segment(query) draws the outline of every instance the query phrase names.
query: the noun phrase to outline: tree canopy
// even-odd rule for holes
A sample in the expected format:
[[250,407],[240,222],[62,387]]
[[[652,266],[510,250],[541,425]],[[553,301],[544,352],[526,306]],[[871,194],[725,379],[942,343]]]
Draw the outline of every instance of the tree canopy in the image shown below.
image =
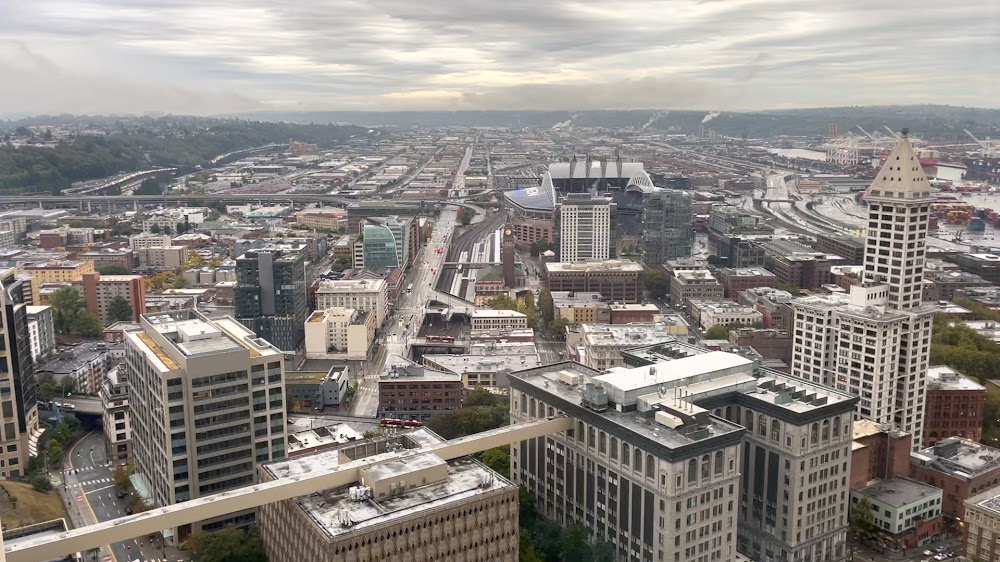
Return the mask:
[[105,265],[96,267],[96,271],[102,275],[126,275],[131,274],[130,270],[123,266],[115,264],[110,265]]
[[193,553],[193,559],[197,562],[267,562],[267,557],[265,553],[259,529],[255,527],[243,529],[231,525],[217,531],[198,533],[194,535],[187,541]]
[[53,293],[49,303],[53,307],[54,327],[57,332],[65,334],[75,334],[87,337],[94,337],[100,334],[103,328],[97,316],[87,310],[87,304],[82,295],[75,289],[71,287],[63,287]]
[[647,270],[643,276],[643,281],[645,289],[650,292],[652,296],[658,299],[662,299],[667,296],[669,289],[669,283],[665,271],[658,267]]
[[128,300],[120,295],[116,295],[111,301],[108,306],[107,314],[109,323],[121,322],[129,322],[133,320],[134,316],[132,307]]

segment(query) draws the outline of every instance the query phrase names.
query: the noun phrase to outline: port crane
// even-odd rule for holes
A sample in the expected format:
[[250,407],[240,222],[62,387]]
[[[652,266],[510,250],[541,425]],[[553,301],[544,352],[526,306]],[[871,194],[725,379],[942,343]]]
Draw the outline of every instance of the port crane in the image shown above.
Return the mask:
[[983,157],[992,158],[1000,157],[1000,141],[995,141],[987,137],[985,141],[981,141],[968,130],[967,129],[963,129],[965,133],[975,141],[981,148]]

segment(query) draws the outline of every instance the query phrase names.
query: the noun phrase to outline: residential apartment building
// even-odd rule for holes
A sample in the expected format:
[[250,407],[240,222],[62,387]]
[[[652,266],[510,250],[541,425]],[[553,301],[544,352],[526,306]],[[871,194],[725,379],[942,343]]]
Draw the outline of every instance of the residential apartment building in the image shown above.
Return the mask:
[[[152,506],[165,506],[256,483],[257,464],[284,458],[286,425],[283,353],[230,317],[210,319],[194,309],[167,313],[146,314],[140,317],[140,331],[125,331],[125,375],[128,385],[133,427],[131,448],[137,476],[142,480]],[[197,528],[213,530],[227,523],[253,520],[253,510],[203,522],[180,529],[179,540]]]
[[671,304],[675,306],[684,306],[689,299],[702,300],[723,300],[725,293],[724,286],[706,270],[679,270],[674,272],[674,276],[669,279],[670,298]]
[[27,327],[29,334],[29,340],[31,357],[35,364],[53,355],[56,350],[56,345],[54,327],[54,314],[51,306],[26,306]]
[[120,267],[130,271],[138,265],[138,260],[134,251],[130,248],[102,248],[88,252],[78,253],[77,256],[80,260],[93,261],[95,269],[111,266]]
[[1000,450],[962,438],[952,437],[939,442],[933,446],[910,453],[910,477],[940,488],[944,491],[942,509],[943,513],[958,518],[964,518],[964,501],[983,491],[1000,486]]
[[986,391],[985,387],[945,366],[928,367],[926,403],[924,410],[923,436],[921,446],[930,447],[940,441],[949,437],[960,437],[979,442],[982,437]]
[[137,275],[102,275],[96,272],[84,274],[80,282],[74,283],[74,287],[80,292],[86,301],[88,310],[97,316],[105,326],[113,323],[109,313],[111,302],[117,297],[122,297],[129,303],[132,313],[131,321],[138,321],[139,316],[146,313],[144,277]]
[[389,313],[389,285],[385,279],[362,279],[360,280],[324,280],[319,282],[315,292],[315,309],[320,310],[337,307],[354,309],[375,314],[377,327],[382,326]]
[[922,305],[922,287],[929,209],[934,197],[905,131],[872,184],[865,200],[870,203],[863,284],[852,286],[850,297],[808,297],[797,303],[793,355],[793,371],[861,396],[857,406],[858,417],[893,426],[915,436],[921,436],[933,314],[936,307]]
[[39,298],[41,285],[48,283],[67,283],[81,280],[84,273],[91,273],[95,271],[93,262],[83,261],[59,260],[24,264],[17,273],[30,277],[31,303],[41,304]]
[[564,263],[599,261],[605,261],[615,257],[614,222],[616,204],[608,197],[570,193],[558,204],[559,244],[559,260]]
[[437,371],[417,364],[398,356],[391,356],[387,361],[386,369],[379,375],[378,388],[379,412],[381,416],[392,418],[425,421],[439,413],[461,409],[464,395],[463,381],[461,374]]
[[304,324],[308,311],[305,275],[305,259],[303,253],[272,249],[261,249],[247,252],[236,259],[237,284],[234,290],[234,313],[237,318],[257,334],[283,351],[295,351],[302,345],[304,338]]
[[0,418],[3,427],[0,436],[0,477],[22,477],[26,475],[30,458],[38,455],[37,444],[41,434],[37,404],[39,390],[31,354],[26,301],[27,286],[17,278],[15,269],[0,270],[0,311],[0,361],[7,367],[0,371]]
[[471,329],[475,331],[485,330],[496,331],[507,331],[528,328],[527,316],[520,312],[508,310],[476,309],[473,313],[471,319]]
[[880,537],[891,550],[919,549],[936,541],[942,527],[942,489],[902,477],[897,477],[875,483],[859,490],[851,491],[852,506],[857,505],[865,499],[872,505],[873,523],[880,532]]
[[546,282],[550,291],[555,292],[561,291],[578,293],[587,292],[600,293],[605,301],[632,303],[640,302],[642,295],[640,276],[643,270],[642,266],[630,260],[623,259],[600,262],[568,263],[546,262]]
[[691,255],[694,236],[692,226],[693,213],[691,196],[689,192],[677,190],[663,189],[644,194],[642,212],[643,231],[642,236],[643,260],[647,267],[656,267],[671,259]]
[[518,528],[518,489],[510,482],[469,456],[447,462],[425,448],[441,442],[439,437],[423,428],[411,433],[401,433],[393,439],[404,449],[397,455],[386,455],[386,441],[345,444],[339,447],[268,464],[260,467],[260,480],[264,482],[320,470],[333,471],[346,462],[371,458],[370,464],[360,470],[358,482],[309,495],[268,504],[260,508],[260,527],[266,552],[270,560],[337,562],[352,560],[375,562],[393,562],[407,560],[459,560],[467,562],[517,561],[519,551]]
[[336,307],[312,313],[305,322],[304,331],[305,352],[308,359],[330,359],[363,360],[367,359],[374,343],[375,335],[375,315],[371,313],[350,309]]
[[186,265],[190,256],[190,252],[188,246],[165,246],[161,247],[149,247],[139,248],[135,250],[138,258],[139,267],[169,270],[176,270]]
[[99,394],[102,405],[102,426],[108,446],[111,461],[117,464],[123,464],[129,461],[129,445],[131,441],[132,425],[129,403],[129,386],[125,376],[126,367],[123,363],[111,368],[105,375],[100,388]]
[[49,376],[58,384],[66,383],[74,388],[74,392],[94,396],[98,394],[102,380],[111,365],[112,358],[109,353],[108,345],[103,342],[95,342],[89,341],[61,351],[47,360],[36,363],[34,369],[38,376]]
[[170,235],[166,234],[155,234],[144,232],[129,237],[130,248],[135,251],[146,248],[160,248],[172,246],[172,239]]
[[582,524],[593,539],[612,542],[617,560],[739,560],[739,553],[755,560],[771,559],[845,561],[848,522],[846,486],[841,484],[849,465],[850,419],[854,398],[840,392],[765,369],[755,378],[753,362],[731,353],[691,351],[691,355],[631,369],[613,369],[608,373],[567,362],[518,372],[511,376],[511,413],[513,422],[522,422],[562,413],[576,419],[575,429],[513,445],[511,459],[512,480],[534,495],[539,512],[561,525]]

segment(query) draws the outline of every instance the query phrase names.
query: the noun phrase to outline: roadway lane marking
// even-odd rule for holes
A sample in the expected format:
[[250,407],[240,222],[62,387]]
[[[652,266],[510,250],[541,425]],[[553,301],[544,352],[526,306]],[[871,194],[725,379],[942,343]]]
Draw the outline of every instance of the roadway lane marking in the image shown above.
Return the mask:
[[112,486],[107,486],[85,492],[85,494],[89,494],[105,490],[114,487],[114,485],[110,485]]

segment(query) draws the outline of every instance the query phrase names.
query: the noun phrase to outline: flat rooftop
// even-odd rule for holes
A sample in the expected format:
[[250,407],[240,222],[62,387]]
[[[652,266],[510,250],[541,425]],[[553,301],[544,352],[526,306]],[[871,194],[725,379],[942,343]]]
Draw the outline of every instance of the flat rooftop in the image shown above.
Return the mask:
[[985,387],[947,366],[932,366],[928,368],[928,390],[965,391],[985,391]]
[[942,493],[941,489],[907,478],[897,477],[875,483],[852,493],[895,508],[901,508],[912,504],[937,498],[940,500]]
[[655,323],[636,323],[611,325],[607,324],[585,324],[575,327],[583,336],[588,345],[597,346],[619,345],[634,346],[671,341],[675,341],[675,336],[669,333],[670,324],[663,324]]
[[627,272],[634,272],[638,273],[644,270],[642,266],[630,260],[607,260],[605,261],[566,263],[556,262],[545,262],[545,268],[550,273],[594,272],[608,271]]
[[971,478],[978,475],[1000,469],[1000,450],[969,440],[957,437],[952,437],[939,442],[933,446],[911,453],[911,461],[958,477]]
[[655,366],[630,368],[614,368],[607,374],[594,377],[594,380],[626,391],[642,389],[651,385],[666,384],[679,381],[697,374],[736,368],[743,368],[749,372],[752,368],[753,362],[738,355],[719,351],[715,351],[676,359],[661,363]]
[[425,363],[435,368],[458,374],[469,372],[474,373],[495,373],[507,370],[516,371],[538,367],[542,364],[537,354],[515,354],[507,355],[495,353],[487,356],[482,355],[460,354],[424,355]]

